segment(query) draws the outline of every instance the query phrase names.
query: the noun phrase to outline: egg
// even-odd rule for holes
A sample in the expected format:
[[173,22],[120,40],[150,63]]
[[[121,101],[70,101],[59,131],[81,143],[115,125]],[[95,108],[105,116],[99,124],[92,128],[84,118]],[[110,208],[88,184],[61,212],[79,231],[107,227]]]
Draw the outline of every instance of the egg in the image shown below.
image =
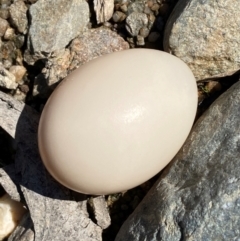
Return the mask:
[[62,81],[50,97],[42,112],[38,133],[38,141],[40,154],[43,162],[50,173],[58,182],[71,189],[84,194],[104,195],[128,190],[150,179],[167,165],[182,146],[190,131],[195,117],[197,105],[197,92],[196,81],[189,67],[179,59],[167,53],[155,50],[145,49],[132,49],[106,55],[93,60],[74,71]]

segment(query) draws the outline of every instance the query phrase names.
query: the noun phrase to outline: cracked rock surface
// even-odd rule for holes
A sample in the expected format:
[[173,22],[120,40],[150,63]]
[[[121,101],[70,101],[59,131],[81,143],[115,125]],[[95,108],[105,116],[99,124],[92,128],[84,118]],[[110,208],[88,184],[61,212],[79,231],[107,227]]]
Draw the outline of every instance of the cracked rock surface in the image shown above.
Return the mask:
[[240,180],[239,176],[240,170],[240,111],[239,107],[240,103],[240,81],[239,81],[216,100],[212,105],[200,118],[195,125],[190,135],[182,148],[137,208],[125,223],[120,230],[115,241],[120,241],[131,240],[138,241],[147,240],[156,241],[160,240],[169,241],[178,241],[182,240],[191,241],[195,240],[202,241],[220,241],[231,240],[235,241],[239,240],[240,234],[240,218],[240,188],[239,190]]
[[182,59],[192,70],[197,80],[201,80],[231,75],[240,69],[240,58],[238,50],[240,46],[240,34],[239,30],[240,20],[240,16],[237,12],[240,7],[240,1],[222,0],[215,1],[209,0],[202,1],[198,0],[182,0],[178,2],[169,19],[165,29],[164,44],[164,49]]

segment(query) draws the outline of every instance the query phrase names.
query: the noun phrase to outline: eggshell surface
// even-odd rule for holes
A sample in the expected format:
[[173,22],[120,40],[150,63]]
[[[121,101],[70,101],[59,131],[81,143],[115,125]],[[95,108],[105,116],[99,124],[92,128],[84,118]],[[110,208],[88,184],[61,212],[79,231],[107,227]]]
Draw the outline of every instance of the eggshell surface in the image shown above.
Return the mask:
[[167,165],[175,155],[183,144],[189,133],[195,117],[197,105],[197,90],[195,78],[186,64],[176,57],[161,51],[145,49],[131,49],[103,56],[89,62],[71,73],[57,88],[52,94],[44,108],[40,121],[38,139],[40,154],[47,169],[55,179],[70,189],[87,194],[110,194],[130,189],[144,182],[152,177]]

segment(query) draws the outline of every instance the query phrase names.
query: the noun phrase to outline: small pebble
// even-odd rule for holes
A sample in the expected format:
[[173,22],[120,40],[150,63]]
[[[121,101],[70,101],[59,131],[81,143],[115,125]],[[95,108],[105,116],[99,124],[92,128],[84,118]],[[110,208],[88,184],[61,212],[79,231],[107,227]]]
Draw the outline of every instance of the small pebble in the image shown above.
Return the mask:
[[26,74],[26,71],[25,67],[17,65],[14,65],[10,67],[9,72],[11,73],[15,76],[16,80],[17,83],[18,81],[18,83],[22,80],[24,75]]
[[152,11],[156,11],[159,10],[160,7],[159,4],[156,3],[152,5],[151,9]]
[[8,21],[4,20],[6,19],[0,18],[0,37],[4,36],[5,33],[8,27],[9,26]]
[[128,9],[126,4],[123,4],[123,6],[122,4],[120,8],[122,12],[126,13]]
[[15,36],[15,32],[13,28],[9,27],[8,27],[5,33],[3,38],[5,39],[3,40],[10,40],[14,38]]
[[207,86],[205,86],[207,90],[211,93],[214,93],[221,90],[222,88],[221,84],[217,81],[210,81],[205,85]]
[[145,39],[149,34],[149,29],[146,27],[142,27],[139,32],[140,36],[144,37]]
[[126,13],[125,15],[124,13],[119,11],[115,11],[112,17],[114,22],[116,22],[116,23],[124,21],[126,17]]
[[136,43],[138,46],[142,46],[145,45],[144,37],[139,35],[138,34]]
[[9,11],[6,7],[5,9],[0,9],[0,17],[6,20],[7,19],[9,18]]

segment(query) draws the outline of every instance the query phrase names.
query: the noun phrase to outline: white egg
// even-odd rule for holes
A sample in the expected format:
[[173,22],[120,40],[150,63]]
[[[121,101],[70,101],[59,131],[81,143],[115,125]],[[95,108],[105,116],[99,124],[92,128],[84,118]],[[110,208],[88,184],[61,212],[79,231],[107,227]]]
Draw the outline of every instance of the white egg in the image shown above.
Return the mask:
[[43,110],[39,127],[39,148],[42,159],[46,167],[53,177],[68,188],[85,194],[108,194],[128,190],[144,182],[154,176],[168,164],[183,144],[189,133],[195,117],[197,105],[197,92],[196,81],[191,71],[186,64],[176,57],[161,51],[145,49],[133,49],[110,54],[96,59],[79,68],[69,75],[58,87],[51,96]]

